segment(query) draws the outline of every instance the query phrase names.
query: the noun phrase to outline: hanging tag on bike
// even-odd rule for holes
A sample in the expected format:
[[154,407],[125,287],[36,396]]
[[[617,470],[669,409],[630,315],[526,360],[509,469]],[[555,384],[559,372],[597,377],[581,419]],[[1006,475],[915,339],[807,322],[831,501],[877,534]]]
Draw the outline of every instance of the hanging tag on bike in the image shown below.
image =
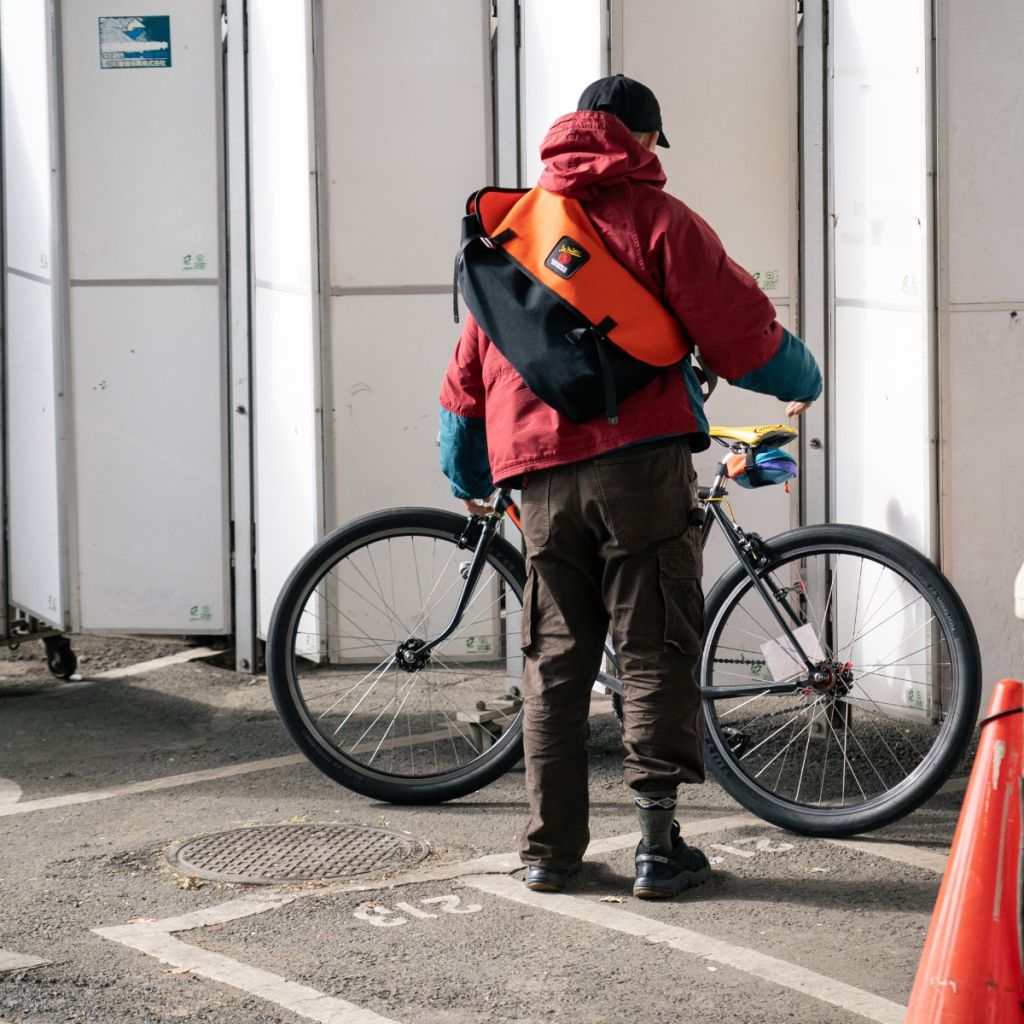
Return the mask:
[[[773,681],[781,683],[791,681],[807,671],[805,663],[788,638],[784,634],[776,639],[761,644],[761,650]],[[814,663],[826,660],[812,624],[808,623],[793,630],[793,634],[809,660]]]

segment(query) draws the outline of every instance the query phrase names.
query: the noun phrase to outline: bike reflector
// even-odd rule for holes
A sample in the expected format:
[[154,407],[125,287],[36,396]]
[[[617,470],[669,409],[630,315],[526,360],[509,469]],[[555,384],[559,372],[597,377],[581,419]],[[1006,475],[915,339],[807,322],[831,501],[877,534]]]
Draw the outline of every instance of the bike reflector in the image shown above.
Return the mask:
[[729,477],[742,487],[753,488],[786,482],[797,476],[797,463],[793,456],[777,448],[769,448],[761,451],[729,456],[726,460]]

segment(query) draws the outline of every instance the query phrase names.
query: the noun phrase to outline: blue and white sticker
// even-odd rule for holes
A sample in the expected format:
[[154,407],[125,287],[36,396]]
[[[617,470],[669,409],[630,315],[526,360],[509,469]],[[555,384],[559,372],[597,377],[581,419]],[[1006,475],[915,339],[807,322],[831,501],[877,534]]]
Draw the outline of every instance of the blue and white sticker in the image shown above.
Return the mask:
[[100,65],[102,69],[125,68],[171,68],[170,16],[159,16],[99,17]]

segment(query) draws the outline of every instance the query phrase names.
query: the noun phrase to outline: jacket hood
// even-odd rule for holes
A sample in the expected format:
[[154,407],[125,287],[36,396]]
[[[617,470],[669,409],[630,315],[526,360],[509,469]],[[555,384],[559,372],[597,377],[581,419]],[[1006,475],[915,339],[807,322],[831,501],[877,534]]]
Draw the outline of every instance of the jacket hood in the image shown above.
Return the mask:
[[540,155],[545,167],[537,183],[544,189],[573,198],[583,200],[593,199],[602,190],[629,182],[649,184],[664,187],[666,176],[657,155],[643,148],[623,122],[612,114],[594,111],[580,111],[560,117],[548,131],[540,147]]

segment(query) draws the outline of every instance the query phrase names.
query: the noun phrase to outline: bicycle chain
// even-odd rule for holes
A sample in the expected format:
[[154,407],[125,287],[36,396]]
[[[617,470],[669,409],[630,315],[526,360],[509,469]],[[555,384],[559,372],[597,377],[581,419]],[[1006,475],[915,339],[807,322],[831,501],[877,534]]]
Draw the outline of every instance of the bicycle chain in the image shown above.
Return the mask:
[[[733,659],[725,658],[713,658],[714,664],[731,664],[748,665],[752,666],[759,665],[764,666],[766,662],[742,658]],[[774,711],[765,713],[758,717],[759,722],[776,717],[792,714],[794,708],[788,707]]]

